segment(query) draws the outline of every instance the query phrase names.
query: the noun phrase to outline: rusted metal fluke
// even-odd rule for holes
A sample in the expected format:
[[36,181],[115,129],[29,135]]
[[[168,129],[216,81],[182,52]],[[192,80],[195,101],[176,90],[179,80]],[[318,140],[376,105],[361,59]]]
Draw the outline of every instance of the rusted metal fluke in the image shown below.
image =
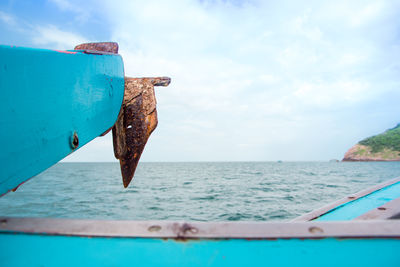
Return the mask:
[[156,101],[154,90],[154,86],[168,86],[171,80],[169,77],[143,78],[131,78],[125,77],[125,90],[123,102],[119,116],[112,130],[113,136],[114,153],[116,158],[120,160],[120,164],[124,188],[128,186],[134,175],[138,162],[150,135],[156,127],[158,122],[157,118]]
[[[116,124],[112,127],[114,151],[115,157],[120,160],[120,164],[124,188],[128,186],[134,175],[138,162],[150,135],[156,127],[158,122],[157,118],[156,101],[154,90],[154,86],[168,86],[171,80],[167,77],[143,78],[131,78],[125,77],[125,87],[123,103]],[[109,53],[118,54],[118,43],[112,42],[98,42],[96,43],[86,43],[78,45],[73,49],[78,50],[83,50],[87,53]],[[109,130],[101,135],[105,135]]]
[[118,47],[119,49],[118,43],[114,42],[97,42],[93,43],[86,43],[75,46],[74,50],[87,50],[107,52],[109,53],[118,54]]

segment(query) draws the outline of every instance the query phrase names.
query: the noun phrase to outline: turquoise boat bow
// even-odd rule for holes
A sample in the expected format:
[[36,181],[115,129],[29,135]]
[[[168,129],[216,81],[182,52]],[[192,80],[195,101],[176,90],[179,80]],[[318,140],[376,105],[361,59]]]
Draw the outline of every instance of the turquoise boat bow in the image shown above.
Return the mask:
[[108,129],[114,124],[120,111],[124,93],[124,68],[121,56],[116,54],[98,53],[89,53],[83,50],[63,51],[25,48],[9,46],[0,46],[0,97],[1,101],[0,110],[0,117],[2,148],[0,155],[0,195],[5,193],[46,169],[95,138]]
[[[291,222],[276,223],[264,222],[205,222],[141,221],[108,221],[32,218],[20,218],[0,217],[0,266],[226,266],[400,266],[400,221],[395,219],[400,218],[400,179],[394,179],[346,198],[300,217]],[[117,53],[118,47],[112,43],[82,44],[71,51],[61,51],[0,46],[0,115],[0,137],[3,145],[0,155],[0,194],[4,194],[55,163],[113,127],[114,149],[115,156],[120,160],[124,186],[128,185],[147,139],[157,124],[153,86],[166,86],[171,82],[169,78],[126,79],[122,59]]]
[[0,106],[0,139],[3,143],[0,159],[4,167],[0,168],[0,196],[17,187],[28,179],[45,170],[98,136],[113,128],[114,150],[116,158],[120,160],[123,183],[126,188],[130,183],[145,145],[150,135],[157,125],[156,101],[153,86],[167,86],[171,79],[166,77],[150,78],[129,78],[124,76],[124,68],[122,59],[118,52],[118,43],[90,43],[78,45],[74,50],[64,51],[24,48],[9,46],[0,46],[0,98],[3,102]]

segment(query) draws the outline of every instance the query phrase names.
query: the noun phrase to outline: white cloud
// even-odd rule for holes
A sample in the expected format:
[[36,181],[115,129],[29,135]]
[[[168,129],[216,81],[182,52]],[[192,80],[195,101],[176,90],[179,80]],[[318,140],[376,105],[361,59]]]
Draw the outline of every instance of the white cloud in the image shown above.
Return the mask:
[[333,105],[344,107],[347,105],[353,105],[358,102],[362,102],[371,97],[370,92],[371,88],[367,82],[361,82],[354,80],[348,81],[338,81],[327,84],[322,82],[310,83],[306,82],[306,83],[299,84],[298,90],[294,91],[294,96],[300,101],[314,108],[327,109],[329,110]]
[[49,48],[58,49],[72,49],[78,44],[88,42],[88,40],[78,34],[61,30],[53,25],[47,25],[45,26],[39,26],[33,27],[33,32],[32,42],[36,45]]
[[16,19],[11,15],[5,12],[1,11],[0,12],[0,21],[2,21],[2,22],[7,24],[13,26],[16,24]]
[[381,16],[384,8],[383,0],[382,2],[375,1],[367,4],[364,6],[358,7],[350,18],[351,25],[354,27],[358,27],[367,24]]
[[[176,1],[117,1],[106,0],[95,4],[96,11],[110,24],[112,40],[118,41],[128,77],[169,75],[173,80],[169,88],[157,88],[160,122],[143,157],[144,160],[259,160],[293,159],[300,160],[340,158],[352,142],[365,137],[363,133],[386,129],[399,121],[394,111],[400,112],[400,107],[390,102],[391,96],[396,95],[400,83],[398,73],[400,58],[400,48],[398,44],[399,6],[395,1],[337,1],[330,3],[315,1],[305,3],[253,1],[238,5],[236,1],[196,1],[192,0]],[[86,41],[78,33],[65,32],[54,26],[42,26],[34,28],[38,34],[34,39],[35,44],[52,45],[62,48],[70,48],[78,43]],[[52,0],[62,9],[74,11],[76,4],[65,0]],[[105,139],[101,146],[112,152],[110,139]],[[367,121],[372,117],[378,120],[373,123]]]
[[[72,49],[78,44],[88,42],[88,40],[80,35],[78,30],[74,32],[64,30],[53,24],[48,24],[46,25],[29,22],[23,18],[22,18],[0,11],[0,20],[8,25],[10,31],[17,32],[30,40],[32,46],[40,46],[41,48],[62,49]],[[67,1],[61,0],[60,3],[63,2],[68,3]]]
[[78,22],[85,22],[89,20],[91,16],[90,15],[90,10],[84,8],[82,4],[78,2],[77,3],[71,2],[67,0],[47,0],[50,2],[56,5],[60,10],[65,11],[70,11],[76,14],[76,15],[73,19]]

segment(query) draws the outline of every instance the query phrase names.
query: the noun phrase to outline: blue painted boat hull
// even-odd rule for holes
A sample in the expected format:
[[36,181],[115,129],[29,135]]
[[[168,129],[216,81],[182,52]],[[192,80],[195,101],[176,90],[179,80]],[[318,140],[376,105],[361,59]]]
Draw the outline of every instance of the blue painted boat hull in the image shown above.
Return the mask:
[[348,222],[259,223],[200,223],[164,222],[102,221],[0,218],[0,266],[7,266],[400,266],[398,254],[400,247],[400,221]]
[[[0,138],[2,145],[0,156],[0,195],[5,193],[37,174],[51,166],[72,152],[103,133],[115,123],[122,103],[124,91],[124,71],[122,58],[118,55],[106,54],[88,54],[81,51],[59,51],[13,47],[7,46],[0,46]],[[78,147],[73,147],[74,132],[79,142]]]
[[[241,239],[217,241],[213,240],[201,240],[181,242],[174,240],[135,238],[102,238],[51,236],[14,235],[0,235],[0,246],[1,254],[0,265],[5,266],[175,266],[299,266],[400,266],[398,255],[400,248],[400,241],[393,239],[356,239],[342,240],[333,238],[321,239],[313,239],[247,240]],[[374,253],[364,253],[369,251]]]

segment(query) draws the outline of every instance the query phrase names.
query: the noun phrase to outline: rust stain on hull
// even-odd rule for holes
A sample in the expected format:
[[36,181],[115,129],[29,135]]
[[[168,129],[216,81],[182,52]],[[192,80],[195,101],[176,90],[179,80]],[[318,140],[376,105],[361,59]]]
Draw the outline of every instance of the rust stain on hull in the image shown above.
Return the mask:
[[154,86],[168,86],[171,80],[169,77],[146,78],[129,78],[125,77],[125,89],[124,98],[120,113],[116,122],[112,130],[114,150],[115,157],[120,160],[120,164],[124,188],[128,186],[133,177],[139,160],[149,137],[156,127],[158,122],[157,117],[156,102]]
[[58,50],[53,50],[60,53],[69,54],[76,54],[77,52],[70,51]]

